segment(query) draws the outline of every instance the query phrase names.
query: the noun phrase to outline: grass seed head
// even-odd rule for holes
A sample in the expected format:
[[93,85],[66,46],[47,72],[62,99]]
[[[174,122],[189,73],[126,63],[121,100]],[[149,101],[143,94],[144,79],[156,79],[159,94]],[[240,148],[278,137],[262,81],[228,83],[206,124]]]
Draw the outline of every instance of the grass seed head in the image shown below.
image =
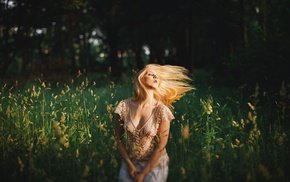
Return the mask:
[[85,165],[85,167],[82,174],[84,178],[88,176],[89,176],[90,170],[90,169],[88,165]]
[[189,128],[189,127],[190,126],[186,125],[182,128],[181,135],[182,135],[184,139],[188,139],[190,135]]
[[54,126],[55,134],[56,136],[60,136],[62,133],[60,125],[59,127],[59,122],[54,121]]

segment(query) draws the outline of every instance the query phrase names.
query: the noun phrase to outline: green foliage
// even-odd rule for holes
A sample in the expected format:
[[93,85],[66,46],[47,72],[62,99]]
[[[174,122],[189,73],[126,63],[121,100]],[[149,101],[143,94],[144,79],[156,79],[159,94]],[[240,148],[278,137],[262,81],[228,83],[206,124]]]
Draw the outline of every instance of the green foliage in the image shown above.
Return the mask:
[[[18,85],[11,86],[3,85],[0,89],[0,117],[1,121],[0,144],[0,164],[1,174],[8,179],[15,181],[107,181],[117,181],[121,158],[117,151],[113,135],[113,111],[118,101],[131,96],[132,90],[131,80],[117,84],[108,80],[106,85],[99,85],[99,81],[82,76],[78,76],[78,78],[67,83],[51,83],[41,80],[29,83],[22,87]],[[255,93],[245,99],[242,88],[236,91],[225,88],[200,88],[187,94],[179,101],[174,103],[175,111],[175,118],[172,122],[169,142],[167,148],[170,158],[170,166],[169,181],[241,181],[290,180],[287,171],[289,164],[289,129],[281,125],[289,119],[289,114],[285,110],[289,109],[285,99],[289,98],[289,90],[282,84],[280,95],[279,106],[275,107],[269,103],[259,105],[259,94]],[[271,121],[267,108],[271,108],[271,114],[276,116],[276,121]]]
[[247,24],[248,30],[247,32],[249,40],[247,47],[239,46],[232,56],[229,63],[227,65],[227,69],[229,70],[228,75],[232,83],[241,84],[249,84],[253,86],[257,83],[268,89],[273,88],[273,89],[278,88],[282,81],[290,82],[289,69],[286,65],[288,64],[290,58],[288,52],[288,48],[290,45],[290,38],[289,34],[290,28],[289,24],[285,22],[285,17],[289,16],[290,11],[286,8],[289,6],[289,1],[283,0],[278,3],[270,1],[261,1],[263,5],[256,5],[260,12],[252,12],[251,16],[247,18]]

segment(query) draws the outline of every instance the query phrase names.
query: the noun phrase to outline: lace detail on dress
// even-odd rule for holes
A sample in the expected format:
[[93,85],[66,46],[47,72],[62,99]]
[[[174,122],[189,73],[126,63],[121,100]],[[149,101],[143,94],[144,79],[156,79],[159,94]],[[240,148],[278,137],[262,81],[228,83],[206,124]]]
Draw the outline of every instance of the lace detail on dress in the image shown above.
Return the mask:
[[170,120],[174,119],[174,117],[172,113],[169,108],[164,105],[164,107],[160,107],[159,109],[159,113],[158,116],[159,116],[158,121],[159,123],[165,121],[172,121]]
[[158,138],[157,133],[160,122],[170,122],[174,117],[172,113],[168,107],[161,103],[158,103],[152,111],[152,114],[143,126],[139,129],[136,128],[131,120],[130,114],[130,110],[132,106],[130,103],[132,99],[127,99],[120,102],[116,108],[115,113],[119,114],[122,119],[123,119],[124,123],[124,128],[127,134],[127,138],[126,149],[128,153],[130,158],[134,161],[147,161],[158,144]]
[[114,113],[115,112],[117,114],[123,119],[123,117],[126,112],[125,102],[123,99],[122,102],[121,100],[115,109]]

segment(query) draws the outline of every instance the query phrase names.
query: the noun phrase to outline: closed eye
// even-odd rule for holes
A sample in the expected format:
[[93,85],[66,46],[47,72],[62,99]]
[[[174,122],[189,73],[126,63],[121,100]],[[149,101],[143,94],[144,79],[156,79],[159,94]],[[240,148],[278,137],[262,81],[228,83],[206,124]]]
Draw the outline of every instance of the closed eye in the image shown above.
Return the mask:
[[152,73],[148,73],[148,76],[152,76],[154,78],[158,79],[157,75],[156,75]]

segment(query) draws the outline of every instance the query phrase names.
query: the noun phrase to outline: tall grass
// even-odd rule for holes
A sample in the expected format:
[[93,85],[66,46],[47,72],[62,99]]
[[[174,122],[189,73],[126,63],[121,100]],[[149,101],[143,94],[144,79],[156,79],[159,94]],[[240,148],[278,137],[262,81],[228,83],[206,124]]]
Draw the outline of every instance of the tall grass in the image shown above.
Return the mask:
[[[40,79],[22,86],[15,84],[11,86],[2,85],[0,95],[0,117],[1,121],[0,136],[1,155],[0,159],[1,175],[10,181],[117,181],[121,159],[117,151],[113,135],[113,110],[118,101],[131,96],[132,92],[131,80],[117,85],[108,78],[102,78],[108,83],[104,85],[98,85],[100,80],[79,75],[67,83],[50,83]],[[169,181],[273,181],[282,180],[286,181],[290,179],[287,172],[289,165],[289,128],[284,124],[289,121],[289,107],[287,103],[289,99],[289,87],[283,83],[275,106],[268,101],[260,105],[260,91],[258,86],[251,97],[245,97],[243,88],[238,89],[201,87],[190,93],[174,104],[175,110],[175,119],[171,125],[170,139],[167,148],[170,158],[170,166]]]

